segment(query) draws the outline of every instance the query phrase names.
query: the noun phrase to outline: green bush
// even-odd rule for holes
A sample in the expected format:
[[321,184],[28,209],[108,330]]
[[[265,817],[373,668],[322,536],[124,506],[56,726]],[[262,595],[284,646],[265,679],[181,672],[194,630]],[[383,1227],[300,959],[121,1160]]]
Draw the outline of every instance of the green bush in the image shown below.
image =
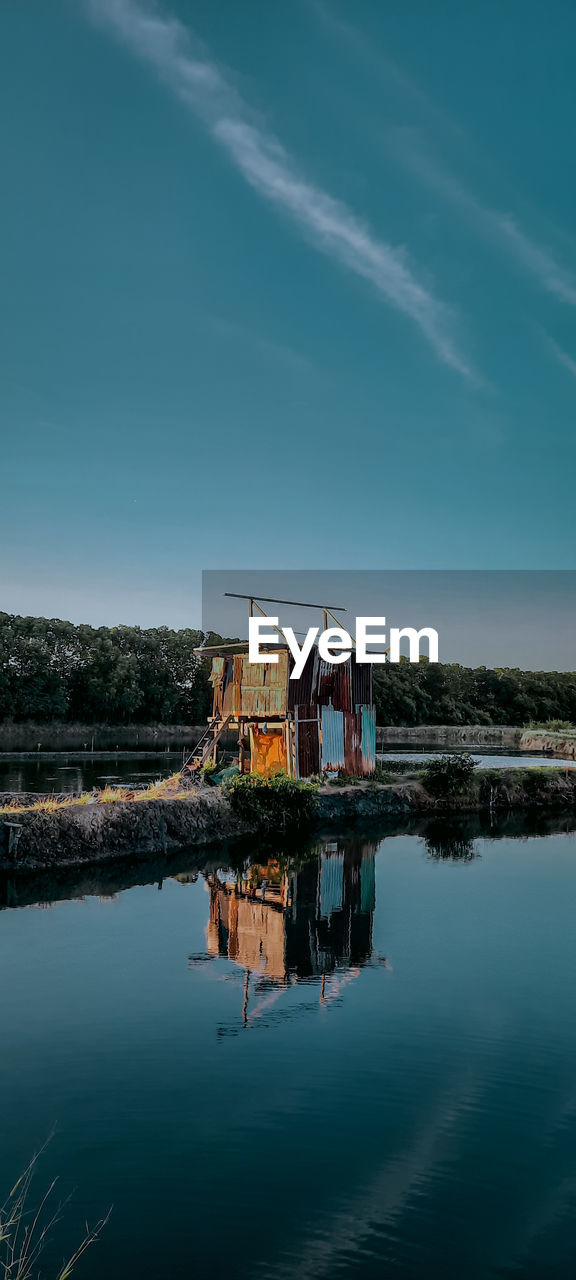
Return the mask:
[[426,789],[431,795],[441,799],[453,797],[468,790],[476,767],[476,760],[468,753],[445,755],[430,759],[422,776],[423,783]]
[[316,784],[295,779],[279,772],[268,778],[253,774],[239,776],[228,785],[227,789],[233,808],[241,818],[263,828],[283,830],[289,827],[309,824],[314,818],[318,804]]
[[536,797],[550,790],[553,780],[560,776],[562,771],[560,769],[532,766],[521,770],[521,781],[528,795],[532,797]]

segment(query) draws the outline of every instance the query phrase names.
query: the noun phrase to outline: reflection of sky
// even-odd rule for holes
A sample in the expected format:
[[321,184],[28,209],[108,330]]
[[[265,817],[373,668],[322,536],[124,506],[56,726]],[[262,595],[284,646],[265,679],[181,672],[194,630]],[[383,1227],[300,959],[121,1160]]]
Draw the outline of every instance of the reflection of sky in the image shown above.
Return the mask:
[[[524,669],[573,670],[576,666],[576,571],[486,570],[396,570],[322,571],[214,570],[203,574],[203,627],[227,636],[247,636],[248,601],[225,598],[227,591],[344,607],[347,613],[337,613],[340,625],[353,629],[355,616],[386,616],[386,627],[433,627],[440,633],[439,660],[473,666],[517,666]],[[322,614],[317,610],[263,604],[263,608],[300,631],[322,624]]]
[[[471,747],[469,753],[475,760],[478,767],[483,768],[507,768],[519,766],[530,766],[558,768],[564,766],[571,768],[576,768],[576,762],[572,759],[566,759],[562,757],[549,757],[541,755],[533,755],[528,752],[519,752],[515,754],[488,754]],[[423,761],[435,754],[443,755],[447,747],[439,747],[435,750],[396,752],[392,751],[379,752],[377,756],[385,765],[386,761],[397,761],[406,763]],[[450,752],[454,751],[451,745]]]
[[[447,1276],[478,1280],[507,1273],[572,1280],[575,1243],[574,1184],[576,1018],[574,1008],[576,844],[573,836],[475,841],[476,858],[464,864],[429,858],[422,838],[403,835],[382,840],[377,855],[373,947],[392,967],[369,962],[358,976],[344,966],[329,983],[337,998],[321,1002],[319,982],[293,984],[272,1004],[270,988],[254,999],[252,1027],[241,1028],[244,972],[226,956],[190,969],[187,957],[204,952],[209,903],[202,877],[196,882],[137,886],[108,901],[63,902],[47,912],[29,909],[0,912],[0,971],[11,975],[0,991],[3,1037],[0,1086],[12,1104],[1,1114],[2,1169],[16,1172],[56,1121],[59,1130],[43,1167],[61,1175],[62,1193],[78,1188],[57,1232],[56,1249],[114,1202],[114,1212],[100,1246],[86,1256],[82,1276],[138,1275],[138,1280],[190,1275],[192,1240],[194,1274],[224,1280],[334,1279],[447,1280]],[[162,1231],[141,1231],[144,1211],[162,1222]],[[235,1035],[218,1035],[221,1026],[238,1026]],[[78,873],[90,889],[93,871]]]

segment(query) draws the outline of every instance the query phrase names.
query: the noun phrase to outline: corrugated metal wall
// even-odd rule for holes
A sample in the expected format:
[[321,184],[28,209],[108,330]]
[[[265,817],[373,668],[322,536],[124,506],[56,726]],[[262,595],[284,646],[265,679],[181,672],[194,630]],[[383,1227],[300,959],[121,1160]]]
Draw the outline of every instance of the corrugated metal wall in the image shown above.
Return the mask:
[[215,689],[214,714],[238,716],[249,718],[282,717],[286,715],[288,684],[288,651],[279,650],[277,663],[250,663],[246,654],[213,658],[211,678]]
[[[297,680],[288,679],[288,710],[292,712],[297,705],[331,704],[337,711],[355,712],[360,705],[370,704],[372,700],[372,667],[368,664],[358,664],[353,653],[349,661],[339,664],[332,664],[321,660],[315,647],[309,657],[301,677]],[[293,669],[293,661],[290,657],[290,668]]]
[[[288,711],[294,711],[297,706],[311,706],[316,703],[318,680],[319,657],[317,649],[314,647],[307,661],[303,672],[300,678],[296,680],[290,678],[288,682]],[[293,670],[293,662],[290,658],[290,670]]]
[[371,705],[361,707],[360,711],[362,724],[361,735],[362,773],[370,773],[374,771],[376,760],[376,714],[375,707]]
[[352,700],[352,709],[358,709],[359,706],[372,704],[373,698],[373,669],[371,664],[364,664],[357,661],[356,654],[354,651],[351,656]]
[[321,727],[322,735],[321,758],[322,769],[333,770],[345,769],[344,726],[344,712],[335,709],[329,705],[321,708]]
[[295,738],[296,760],[296,777],[305,778],[320,773],[320,727],[318,711],[314,706],[302,705],[295,707]]
[[363,771],[362,764],[361,736],[362,728],[361,715],[357,713],[344,713],[344,722],[345,765],[347,774],[361,775]]

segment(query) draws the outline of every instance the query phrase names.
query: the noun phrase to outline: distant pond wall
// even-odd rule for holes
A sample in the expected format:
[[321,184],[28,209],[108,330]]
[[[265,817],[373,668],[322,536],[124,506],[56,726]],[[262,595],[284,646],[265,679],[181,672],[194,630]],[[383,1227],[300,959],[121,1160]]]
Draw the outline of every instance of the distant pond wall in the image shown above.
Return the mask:
[[557,756],[567,760],[576,759],[576,734],[567,735],[560,733],[556,733],[532,729],[522,732],[520,745],[523,750],[552,752]]
[[[55,722],[44,723],[0,723],[0,752],[97,751],[164,751],[168,746],[176,750],[189,746],[193,747],[205,729],[206,725],[97,725]],[[386,726],[377,728],[377,745],[395,744],[486,745],[509,747],[518,746],[524,730],[517,727],[485,726],[481,725],[455,726],[423,725],[419,726]],[[238,736],[230,732],[222,741],[227,750],[233,748]]]
[[207,726],[181,725],[101,725],[53,722],[44,724],[26,722],[0,724],[0,752],[72,751],[139,750],[149,750],[153,753],[171,747],[177,750],[185,746],[193,747]]
[[452,746],[477,745],[509,747],[519,747],[524,731],[521,727],[474,725],[422,725],[418,726],[391,726],[377,727],[376,736],[377,747],[394,744],[411,745],[440,745],[448,747]]

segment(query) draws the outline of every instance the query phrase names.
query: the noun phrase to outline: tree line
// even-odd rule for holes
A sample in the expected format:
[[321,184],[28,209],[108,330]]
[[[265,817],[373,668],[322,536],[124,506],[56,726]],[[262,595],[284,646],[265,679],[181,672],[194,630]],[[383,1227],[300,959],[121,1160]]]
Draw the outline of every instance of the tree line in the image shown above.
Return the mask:
[[123,724],[130,723],[197,724],[205,720],[210,708],[210,690],[206,660],[200,660],[193,652],[204,640],[204,632],[192,629],[175,631],[165,627],[147,629],[125,626],[95,628],[54,619],[16,616],[0,613],[0,720],[66,721],[71,722]]
[[[205,641],[216,642],[221,638],[195,629],[121,627],[91,627],[54,619],[23,617],[0,613],[0,721],[52,721],[116,724],[197,724],[205,722],[211,707],[210,663],[193,652]],[[379,725],[455,724],[522,725],[558,720],[576,723],[576,672],[536,672],[513,669],[466,668],[457,664],[432,664],[424,659],[416,666],[406,661],[374,667],[374,694]]]
[[467,668],[458,664],[433,664],[422,658],[418,665],[403,661],[396,665],[388,664],[374,668],[374,699],[376,704],[378,724],[414,726],[425,724],[459,725],[470,724],[523,726],[555,720],[576,724],[576,672],[525,671],[514,668]]

